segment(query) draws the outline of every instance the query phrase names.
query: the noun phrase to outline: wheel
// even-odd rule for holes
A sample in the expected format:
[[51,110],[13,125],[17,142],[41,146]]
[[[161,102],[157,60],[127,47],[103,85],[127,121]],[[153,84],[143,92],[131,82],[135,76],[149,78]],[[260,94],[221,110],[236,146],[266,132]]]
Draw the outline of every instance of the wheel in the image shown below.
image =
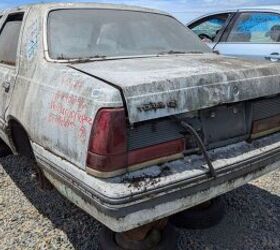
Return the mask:
[[212,200],[208,202],[195,207],[184,211],[180,213],[176,214],[170,218],[170,222],[175,226],[180,228],[191,229],[204,229],[209,228],[218,224],[223,218],[225,214],[225,205],[223,200],[219,197]]
[[35,158],[30,142],[28,135],[24,128],[19,124],[15,122],[12,122],[11,125],[11,130],[12,138],[16,148],[17,152],[21,155],[31,159],[35,159]]
[[159,244],[154,250],[177,250],[177,244],[179,236],[179,234],[177,230],[170,224],[168,224],[164,231],[162,233],[161,241]]
[[4,157],[9,155],[12,154],[12,153],[9,147],[1,140],[0,141],[0,157]]
[[[120,247],[117,243],[116,236],[117,234],[112,231],[104,226],[102,228],[100,232],[99,245],[100,243],[101,250],[172,250],[177,250],[177,245],[178,233],[172,225],[168,224],[162,233],[156,230],[152,230],[147,237],[148,238],[141,241],[127,241],[124,247]],[[148,247],[152,245],[150,244],[156,243],[157,240],[157,245],[153,247]],[[158,236],[160,238],[158,243]]]
[[53,185],[50,182],[45,176],[43,172],[35,162],[34,163],[34,167],[36,174],[37,179],[39,186],[39,188],[43,191],[50,191],[54,189]]

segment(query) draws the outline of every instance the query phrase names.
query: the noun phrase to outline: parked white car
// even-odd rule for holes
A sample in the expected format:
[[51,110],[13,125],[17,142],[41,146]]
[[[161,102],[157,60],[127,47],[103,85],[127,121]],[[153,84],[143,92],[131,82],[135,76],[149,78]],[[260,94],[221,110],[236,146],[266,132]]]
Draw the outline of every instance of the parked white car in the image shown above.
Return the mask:
[[224,55],[242,57],[260,60],[268,60],[274,62],[278,62],[280,59],[280,6],[262,6],[260,7],[255,7],[224,11],[208,14],[198,18],[187,25],[192,30],[205,42],[216,51]]
[[155,10],[119,5],[54,3],[31,5],[10,10],[3,15],[0,22],[0,134],[3,148],[6,144],[16,153],[35,159],[43,173],[61,194],[115,232],[128,231],[161,219],[202,203],[238,187],[279,167],[280,151],[280,105],[279,64],[253,62],[234,58],[227,58],[213,54],[209,48],[199,40],[195,34],[170,15]]

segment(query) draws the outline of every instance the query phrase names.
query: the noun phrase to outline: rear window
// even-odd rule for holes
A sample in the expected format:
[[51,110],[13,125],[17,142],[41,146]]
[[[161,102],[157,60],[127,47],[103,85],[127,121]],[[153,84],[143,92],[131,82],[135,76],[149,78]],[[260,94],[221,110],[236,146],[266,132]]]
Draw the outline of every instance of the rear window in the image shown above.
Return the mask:
[[69,10],[61,10],[53,11],[49,14],[48,25],[48,41],[50,57],[54,59],[74,59],[104,57],[116,57],[157,54],[172,51],[188,52],[192,51],[201,52],[210,52],[210,49],[200,42],[198,38],[189,30],[174,18],[167,16],[158,14],[129,11],[114,10],[74,9]]

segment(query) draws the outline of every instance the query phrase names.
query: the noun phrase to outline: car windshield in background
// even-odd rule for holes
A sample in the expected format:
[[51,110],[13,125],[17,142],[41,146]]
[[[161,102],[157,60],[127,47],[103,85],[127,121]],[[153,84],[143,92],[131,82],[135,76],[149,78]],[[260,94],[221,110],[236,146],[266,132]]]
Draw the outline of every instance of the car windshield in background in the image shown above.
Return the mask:
[[162,54],[198,53],[211,52],[194,34],[175,19],[171,17],[159,14],[132,11],[95,9],[72,9],[70,10],[59,10],[53,11],[49,14],[48,27],[48,38],[49,54],[52,59],[78,59],[95,58],[137,56],[147,55]]

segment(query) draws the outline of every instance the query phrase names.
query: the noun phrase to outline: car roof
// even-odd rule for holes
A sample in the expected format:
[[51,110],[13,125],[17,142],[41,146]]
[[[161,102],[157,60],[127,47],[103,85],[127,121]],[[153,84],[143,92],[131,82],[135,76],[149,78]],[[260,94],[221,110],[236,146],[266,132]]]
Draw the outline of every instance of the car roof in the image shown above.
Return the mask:
[[[117,4],[95,3],[89,3],[65,2],[63,3],[47,3],[29,4],[11,8],[8,10],[13,11],[15,11],[27,9],[33,7],[37,7],[43,10],[46,10],[60,8],[58,9],[65,8],[87,8],[106,9],[120,10],[135,11],[162,14],[167,15],[171,15],[167,13],[159,10],[154,9],[135,6],[131,5]],[[2,12],[6,12],[4,11],[6,10],[2,11]],[[0,12],[1,13],[1,9]]]
[[237,9],[240,11],[249,10],[272,10],[279,11],[280,9],[280,5],[260,5],[262,6],[258,6],[246,7]]
[[266,10],[272,10],[279,11],[280,9],[280,5],[260,5],[256,6],[247,7],[239,8],[233,8],[221,10],[213,12],[207,13],[206,15],[202,15],[204,16],[213,15],[221,13],[235,12],[239,11],[254,10],[259,10],[257,11]]

